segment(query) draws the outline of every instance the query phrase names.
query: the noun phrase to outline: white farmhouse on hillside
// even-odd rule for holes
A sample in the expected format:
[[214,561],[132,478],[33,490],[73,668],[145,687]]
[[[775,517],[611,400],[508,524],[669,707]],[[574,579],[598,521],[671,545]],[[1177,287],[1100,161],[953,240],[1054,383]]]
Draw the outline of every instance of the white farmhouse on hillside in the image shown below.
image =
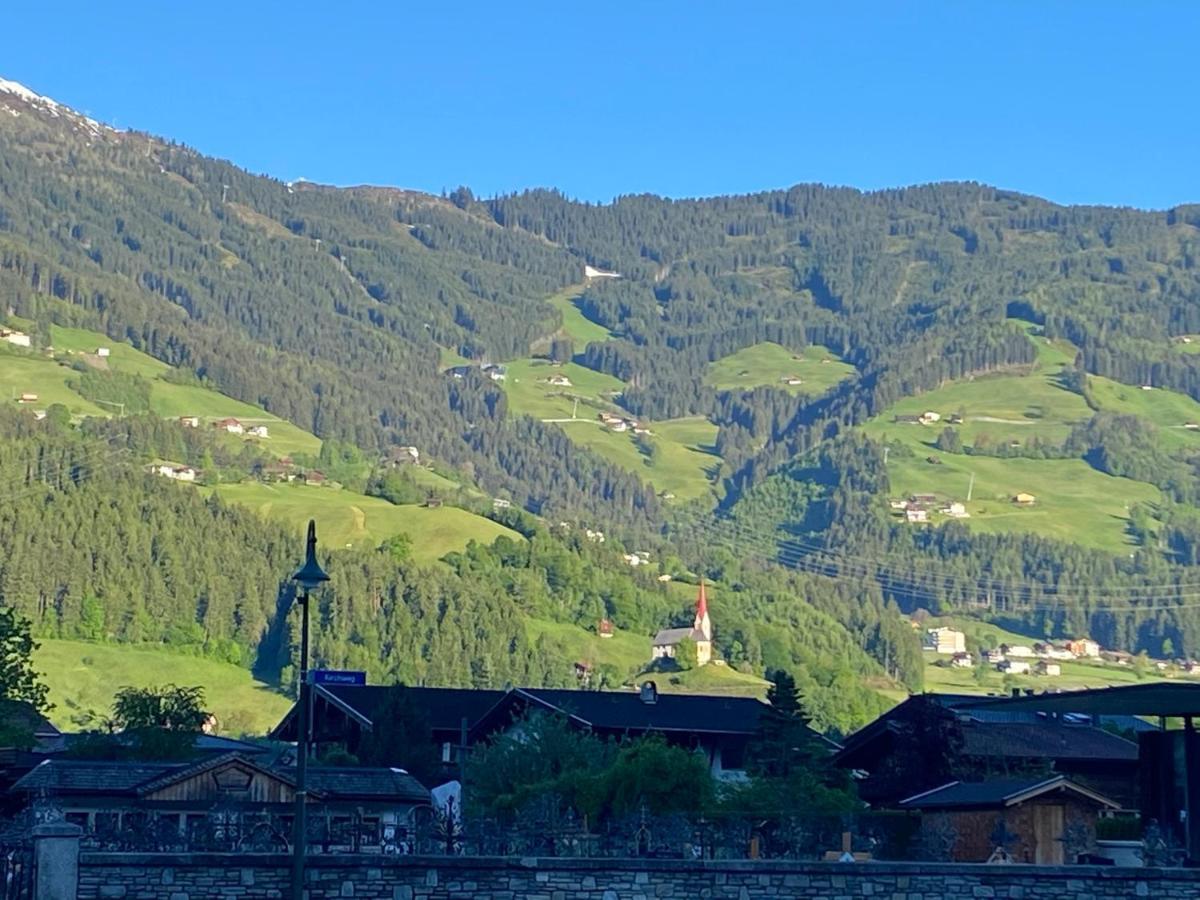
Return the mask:
[[965,652],[965,636],[963,632],[945,626],[926,630],[925,648],[941,654],[956,654]]
[[997,671],[1008,674],[1028,674],[1031,668],[1029,663],[1023,660],[1004,660],[996,665]]

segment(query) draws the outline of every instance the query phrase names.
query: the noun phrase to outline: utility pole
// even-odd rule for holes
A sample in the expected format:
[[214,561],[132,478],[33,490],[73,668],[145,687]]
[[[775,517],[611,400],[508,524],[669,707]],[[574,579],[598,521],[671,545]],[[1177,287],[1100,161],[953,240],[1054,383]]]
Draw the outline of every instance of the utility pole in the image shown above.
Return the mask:
[[310,739],[310,689],[308,669],[309,637],[309,603],[311,590],[328,581],[329,577],[320,567],[316,558],[316,536],[315,519],[308,524],[305,564],[291,578],[303,593],[296,597],[302,608],[301,645],[297,710],[297,751],[291,891],[292,900],[304,900],[304,881],[306,842],[307,767]]
[[228,188],[229,190],[229,184],[222,184],[222,204],[226,203]]

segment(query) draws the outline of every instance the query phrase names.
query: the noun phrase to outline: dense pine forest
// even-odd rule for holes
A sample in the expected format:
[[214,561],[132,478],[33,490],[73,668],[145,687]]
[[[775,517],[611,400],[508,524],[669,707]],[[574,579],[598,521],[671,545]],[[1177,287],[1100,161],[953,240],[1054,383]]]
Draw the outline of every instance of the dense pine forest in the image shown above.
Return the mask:
[[[441,197],[397,189],[287,184],[147,134],[113,131],[13,95],[1,94],[0,219],[0,313],[30,323],[39,347],[53,325],[93,328],[175,367],[179,377],[256,405],[370,461],[409,444],[488,496],[511,498],[513,510],[495,513],[528,539],[471,547],[427,568],[380,550],[337,550],[315,647],[326,664],[366,668],[374,677],[437,684],[568,683],[574,676],[552,642],[529,642],[528,617],[591,629],[602,616],[640,635],[687,618],[687,600],[621,562],[618,541],[721,583],[717,645],[726,661],[756,675],[778,666],[794,670],[817,722],[847,729],[881,702],[863,680],[921,685],[921,652],[902,613],[970,611],[1043,636],[1091,633],[1111,646],[1156,654],[1200,652],[1199,553],[1200,454],[1135,413],[1114,413],[1096,399],[1092,378],[1200,399],[1200,358],[1177,343],[1200,329],[1200,207],[1158,211],[1063,206],[981,184],[955,183],[873,192],[809,185],[749,195],[683,201],[636,195],[593,206],[547,190],[483,199],[463,187]],[[194,464],[226,480],[252,476],[263,460],[149,416],[144,384],[82,370],[72,383],[79,396],[120,405],[124,418],[4,415],[3,483],[11,495],[0,529],[0,592],[46,635],[163,642],[237,662],[287,682],[292,650],[283,582],[295,555],[289,534],[221,501],[147,478],[139,466],[158,457]],[[890,445],[862,431],[897,402],[954,384],[1033,370],[1043,351],[1030,335],[1074,349],[1055,385],[1091,409],[1055,439],[968,444],[950,427],[933,449],[953,457],[1082,460],[1095,472],[1152,485],[1160,500],[1131,506],[1122,554],[1017,530],[986,532],[964,523],[905,529],[888,516]],[[509,391],[483,368],[537,356],[619,380],[610,402],[627,416],[656,421],[693,417],[717,427],[703,497],[683,503],[546,417],[520,414]],[[777,383],[731,388],[713,383],[711,365],[767,341],[799,359],[815,347],[853,372],[822,391],[787,391]],[[577,310],[608,338],[573,341],[550,297],[575,286]],[[582,526],[607,528],[614,544],[599,548],[578,537]],[[584,277],[585,265],[620,277]]]

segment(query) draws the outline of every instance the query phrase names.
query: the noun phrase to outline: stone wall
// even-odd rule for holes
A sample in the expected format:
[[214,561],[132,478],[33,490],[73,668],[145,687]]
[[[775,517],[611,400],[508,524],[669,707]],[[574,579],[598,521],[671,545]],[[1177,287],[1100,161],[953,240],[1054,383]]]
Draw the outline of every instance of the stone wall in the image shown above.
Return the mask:
[[[778,898],[880,898],[884,900],[947,900],[951,898],[1013,898],[1017,900],[1101,900],[1105,898],[1200,898],[1200,871],[1097,867],[993,866],[948,864],[737,862],[689,862],[678,860],[591,860],[318,856],[311,858],[307,876],[309,900],[368,898],[372,900],[657,900],[661,898],[711,898],[715,900],[774,900]],[[273,855],[191,854],[119,854],[86,852],[80,855],[78,896],[82,900],[198,900],[217,897],[255,900],[288,896],[288,857]]]

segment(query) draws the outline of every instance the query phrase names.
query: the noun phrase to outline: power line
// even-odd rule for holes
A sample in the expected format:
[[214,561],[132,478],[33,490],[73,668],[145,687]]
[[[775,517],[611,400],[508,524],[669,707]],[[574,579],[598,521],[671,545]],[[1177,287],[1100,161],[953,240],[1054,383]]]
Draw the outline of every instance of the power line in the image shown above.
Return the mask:
[[[927,561],[904,554],[885,551],[869,556],[850,553],[842,550],[833,550],[822,543],[795,538],[789,539],[750,528],[733,520],[720,520],[720,525],[714,523],[703,526],[710,530],[716,527],[723,534],[731,528],[744,538],[756,540],[761,546],[764,542],[779,549],[786,556],[789,550],[796,556],[820,555],[828,557],[835,563],[857,563],[875,570],[886,571],[889,567],[881,560],[898,559],[906,569],[918,568],[922,565],[937,565],[936,561]],[[1133,592],[1162,591],[1175,591],[1182,588],[1196,588],[1197,592],[1188,596],[1200,596],[1200,584],[1180,584],[1176,582],[1156,585],[1132,585],[1120,588],[1108,586],[1075,585],[1067,582],[1048,584],[997,574],[990,582],[981,579],[970,583],[977,585],[992,585],[993,589],[1015,590],[1023,588],[1013,581],[1023,581],[1025,590],[1082,592],[1091,595],[1119,594],[1123,596]],[[967,583],[969,576],[942,575],[929,575],[924,579],[960,585]]]
[[[1200,598],[1200,585],[1139,586],[1077,589],[1072,587],[1010,579],[973,580],[969,577],[915,572],[924,561],[911,561],[903,571],[873,558],[833,550],[817,544],[784,540],[748,528],[730,520],[692,525],[700,538],[744,551],[748,546],[766,561],[777,562],[794,569],[833,578],[857,578],[875,580],[888,595],[915,600],[944,600],[946,592],[974,594],[1003,593],[1013,608],[1023,611],[1059,612],[1071,604],[1087,604],[1106,612],[1149,612],[1200,608],[1200,602],[1186,603],[1182,601]],[[1126,603],[1112,604],[1109,598]]]

